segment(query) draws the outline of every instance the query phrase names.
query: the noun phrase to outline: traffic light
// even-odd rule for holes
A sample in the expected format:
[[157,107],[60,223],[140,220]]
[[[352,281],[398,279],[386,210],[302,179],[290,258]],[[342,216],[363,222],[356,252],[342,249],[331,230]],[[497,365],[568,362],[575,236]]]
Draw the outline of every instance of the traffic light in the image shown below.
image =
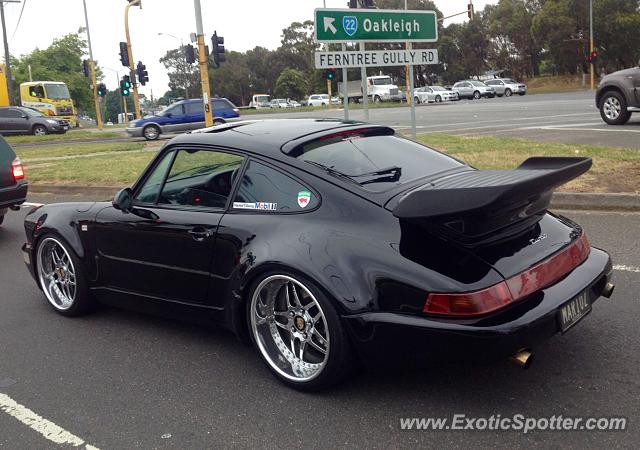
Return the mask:
[[89,77],[90,75],[90,68],[89,61],[87,60],[83,60],[83,72],[85,77]]
[[132,84],[130,77],[131,76],[125,75],[121,80],[120,85],[120,89],[121,95],[126,97],[130,95]]
[[594,64],[596,64],[598,56],[598,54],[597,50],[593,50],[590,54],[588,58],[589,63]]
[[139,61],[136,68],[136,73],[138,80],[142,86],[145,86],[146,84],[149,80],[148,73],[146,69],[146,66],[140,61]]
[[99,97],[105,97],[107,94],[107,89],[105,84],[104,83],[100,83],[97,87],[97,93]]
[[324,69],[322,74],[322,78],[325,79],[329,80],[331,81],[335,79],[337,75],[337,71],[335,68],[331,68],[329,69]]
[[189,44],[184,47],[185,55],[185,57],[187,64],[192,64],[196,62],[196,55],[194,46],[190,44]]
[[126,42],[120,42],[119,47],[120,45],[120,60],[123,66],[128,67],[130,67],[130,64],[128,50],[128,46]]
[[224,42],[224,37],[217,35],[217,32],[214,32],[212,39],[212,49],[213,59],[216,67],[219,67],[220,63],[226,61]]
[[467,14],[468,12],[468,17],[469,19],[473,19],[474,17],[474,7],[473,3],[469,3],[468,5],[468,9]]
[[362,7],[366,9],[374,9],[375,7],[374,0],[362,0],[361,3],[362,3]]
[[358,0],[349,0],[348,7],[353,9],[357,9],[358,7]]

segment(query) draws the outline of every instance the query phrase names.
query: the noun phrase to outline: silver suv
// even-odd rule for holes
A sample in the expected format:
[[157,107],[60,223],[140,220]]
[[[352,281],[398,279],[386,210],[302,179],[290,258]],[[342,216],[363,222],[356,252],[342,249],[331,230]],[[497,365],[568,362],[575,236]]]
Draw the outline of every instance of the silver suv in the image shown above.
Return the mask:
[[481,97],[494,98],[496,94],[496,92],[494,88],[480,81],[474,80],[465,80],[457,82],[453,85],[452,90],[458,93],[459,98],[480,99]]
[[491,86],[495,89],[497,96],[502,97],[502,96],[509,97],[515,94],[522,96],[526,94],[527,90],[527,86],[523,83],[518,82],[508,78],[498,78],[486,81],[485,82],[486,85]]

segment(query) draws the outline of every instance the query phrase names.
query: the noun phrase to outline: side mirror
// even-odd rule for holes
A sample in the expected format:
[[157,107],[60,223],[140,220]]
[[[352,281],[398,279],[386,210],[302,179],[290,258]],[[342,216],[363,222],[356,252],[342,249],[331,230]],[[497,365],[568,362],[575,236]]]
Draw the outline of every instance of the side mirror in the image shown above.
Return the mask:
[[165,117],[170,118],[174,117],[173,116],[173,114],[171,113],[167,113],[166,112]]
[[125,212],[127,212],[131,210],[133,203],[133,198],[132,191],[130,188],[126,188],[119,191],[115,196],[112,202],[113,207],[118,210]]

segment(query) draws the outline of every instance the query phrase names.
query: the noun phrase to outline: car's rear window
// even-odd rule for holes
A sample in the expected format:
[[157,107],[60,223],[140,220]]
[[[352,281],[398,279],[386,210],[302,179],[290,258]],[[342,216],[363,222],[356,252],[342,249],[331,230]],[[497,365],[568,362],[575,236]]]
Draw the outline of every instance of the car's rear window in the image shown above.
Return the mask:
[[290,155],[326,170],[329,174],[346,179],[359,185],[368,190],[380,192],[390,189],[397,185],[443,171],[462,166],[461,162],[418,143],[391,135],[356,131],[356,132],[326,137],[303,144],[292,151]]

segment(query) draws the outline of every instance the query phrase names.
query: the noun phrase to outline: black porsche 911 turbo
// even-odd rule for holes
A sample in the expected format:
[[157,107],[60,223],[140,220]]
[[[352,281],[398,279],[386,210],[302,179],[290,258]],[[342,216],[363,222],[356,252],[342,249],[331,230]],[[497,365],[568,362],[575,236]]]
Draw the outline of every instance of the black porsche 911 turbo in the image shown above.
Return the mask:
[[69,317],[88,312],[97,301],[143,310],[163,306],[172,311],[196,311],[202,320],[222,323],[246,342],[252,342],[272,372],[288,386],[309,390],[325,387],[346,377],[356,362],[408,357],[433,358],[462,354],[484,359],[513,356],[526,366],[530,350],[556,333],[564,333],[590,312],[597,298],[612,295],[612,264],[607,252],[591,247],[580,225],[547,211],[553,190],[590,169],[590,158],[531,157],[514,170],[478,170],[433,149],[395,135],[391,128],[354,121],[300,119],[236,122],[183,135],[168,142],[133,186],[119,192],[112,202],[53,204],[34,209],[25,218],[27,241],[23,248],[26,264],[54,310]]

